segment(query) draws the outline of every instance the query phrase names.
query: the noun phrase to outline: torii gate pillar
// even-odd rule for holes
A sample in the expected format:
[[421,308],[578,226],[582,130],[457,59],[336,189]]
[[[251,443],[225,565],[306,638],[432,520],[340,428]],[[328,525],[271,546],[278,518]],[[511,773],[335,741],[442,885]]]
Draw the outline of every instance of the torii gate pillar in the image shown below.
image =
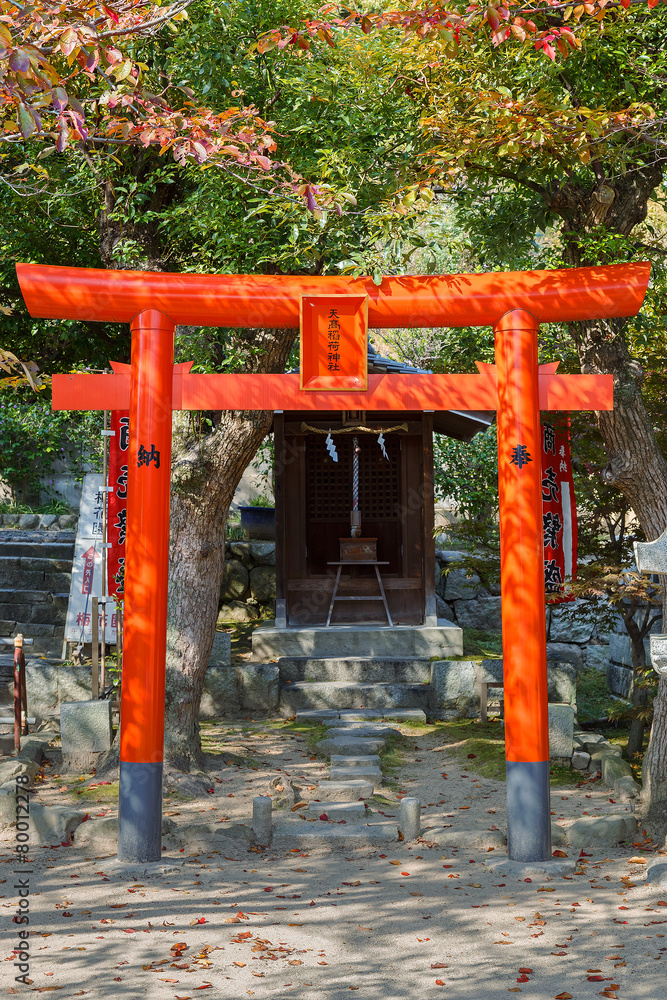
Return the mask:
[[517,310],[506,313],[494,327],[498,393],[497,427],[500,517],[501,582],[506,758],[508,853],[513,860],[528,861],[551,857],[548,707],[542,517],[540,415],[538,377],[538,323],[529,312]]
[[158,310],[145,310],[131,322],[130,442],[128,460],[125,621],[121,714],[118,859],[137,862],[154,861],[161,856],[162,797],[168,568],[174,341],[174,322]]

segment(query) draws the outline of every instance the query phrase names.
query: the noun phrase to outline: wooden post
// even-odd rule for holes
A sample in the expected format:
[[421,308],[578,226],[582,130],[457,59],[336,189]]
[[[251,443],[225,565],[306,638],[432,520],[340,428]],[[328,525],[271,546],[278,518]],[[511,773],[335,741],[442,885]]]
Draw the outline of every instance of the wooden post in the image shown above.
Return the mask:
[[435,575],[434,502],[433,432],[433,411],[424,411],[422,419],[422,463],[423,467],[422,496],[424,600],[424,625],[437,626]]
[[286,531],[285,486],[286,464],[288,460],[285,448],[284,419],[284,411],[275,411],[274,416],[274,489],[275,524],[276,587],[275,628],[287,628],[287,596]]
[[105,657],[106,649],[106,638],[107,604],[106,600],[107,590],[107,510],[108,501],[107,480],[107,435],[108,411],[104,410],[103,458],[103,538],[102,561],[102,591],[103,621],[101,651],[101,677],[100,684],[102,695],[105,689],[106,683]]
[[92,634],[91,639],[92,669],[92,700],[98,700],[99,696],[99,602],[97,597],[92,597],[92,607],[91,618]]

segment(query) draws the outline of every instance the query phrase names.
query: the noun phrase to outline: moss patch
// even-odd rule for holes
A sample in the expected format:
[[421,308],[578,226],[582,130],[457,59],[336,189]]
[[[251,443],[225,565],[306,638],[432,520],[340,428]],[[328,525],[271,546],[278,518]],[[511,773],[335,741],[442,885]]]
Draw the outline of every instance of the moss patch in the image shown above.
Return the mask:
[[459,656],[449,656],[449,660],[472,660],[495,659],[502,657],[502,633],[471,629],[463,629],[463,654]]
[[578,673],[577,684],[577,710],[580,723],[591,722],[598,719],[607,718],[618,706],[618,702],[613,699],[607,685],[606,674],[593,668],[588,668]]
[[307,721],[291,721],[287,723],[281,722],[277,720],[270,720],[265,725],[269,728],[294,734],[298,734],[304,737],[308,747],[312,753],[315,753],[316,744],[327,736],[328,731],[326,727],[320,723]]
[[95,780],[93,776],[91,779],[92,785],[87,785],[83,787],[70,786],[68,789],[68,794],[74,794],[78,799],[88,803],[98,803],[113,804],[118,802],[119,792],[119,785],[118,781],[103,785],[95,785]]
[[[442,738],[444,744],[465,768],[476,772],[487,778],[500,781],[505,781],[505,754],[504,729],[498,722],[490,721],[484,723],[474,720],[455,720],[451,722],[438,722],[433,725],[432,732],[437,732]],[[571,768],[552,763],[550,767],[551,784],[556,787],[573,787],[581,778]]]

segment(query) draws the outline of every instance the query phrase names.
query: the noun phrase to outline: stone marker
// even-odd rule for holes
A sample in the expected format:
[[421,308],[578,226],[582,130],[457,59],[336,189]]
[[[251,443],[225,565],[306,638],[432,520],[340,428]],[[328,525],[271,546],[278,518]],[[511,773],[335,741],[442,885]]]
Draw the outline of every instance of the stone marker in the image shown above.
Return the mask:
[[549,746],[550,758],[563,757],[571,758],[573,750],[574,710],[573,706],[569,704],[549,703],[548,708],[549,734]]
[[[639,571],[645,573],[667,574],[667,529],[656,539],[646,543],[634,542],[635,557]],[[650,635],[650,657],[654,668],[661,677],[667,676],[667,635],[656,635]],[[663,633],[666,625],[663,621]]]
[[643,573],[650,573],[667,574],[667,529],[656,539],[649,542],[634,542],[634,548],[635,558],[639,571]]
[[269,845],[271,841],[272,829],[272,801],[270,796],[256,796],[253,800],[253,832],[256,843],[265,846]]
[[111,702],[106,699],[97,701],[63,702],[60,707],[60,720],[63,767],[63,771],[80,770],[89,770],[97,766],[100,758],[110,749],[112,740]]
[[402,799],[400,804],[399,825],[399,829],[405,841],[410,841],[415,840],[419,837],[421,827],[420,820],[421,804],[419,799],[410,797]]

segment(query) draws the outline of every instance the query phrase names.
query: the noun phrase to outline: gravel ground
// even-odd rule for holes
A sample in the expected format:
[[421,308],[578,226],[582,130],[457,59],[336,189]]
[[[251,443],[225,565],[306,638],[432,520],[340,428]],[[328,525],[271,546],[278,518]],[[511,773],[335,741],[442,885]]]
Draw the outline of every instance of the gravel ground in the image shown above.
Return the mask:
[[[564,848],[577,865],[572,874],[525,878],[495,874],[486,865],[505,853],[429,847],[428,828],[451,824],[453,830],[504,828],[504,786],[461,767],[440,734],[405,730],[404,762],[380,809],[391,818],[402,793],[418,796],[424,804],[422,841],[379,849],[294,850],[165,856],[166,872],[129,881],[111,858],[87,859],[73,846],[35,848],[30,865],[17,865],[9,836],[0,845],[0,884],[5,948],[0,987],[4,992],[57,991],[63,996],[176,998],[257,996],[336,1000],[354,993],[369,1000],[446,996],[496,999],[514,992],[533,998],[571,997],[580,1000],[601,996],[638,1000],[666,999],[665,970],[657,964],[667,952],[667,889],[646,885],[646,863],[657,859],[656,848],[640,834],[635,845],[584,854]],[[252,796],[267,791],[268,780],[280,773],[306,786],[326,772],[300,735],[248,722],[209,729],[208,740],[225,742],[212,774],[214,794],[183,802],[173,795],[164,808],[179,823],[249,820]],[[623,811],[631,807],[611,802],[609,791],[598,781],[551,792],[555,820]],[[85,804],[92,815],[114,815],[114,805],[104,801],[105,786],[76,796],[82,785],[58,776],[58,755],[34,792],[38,801]],[[14,981],[13,951],[18,878],[30,882],[30,984]]]

